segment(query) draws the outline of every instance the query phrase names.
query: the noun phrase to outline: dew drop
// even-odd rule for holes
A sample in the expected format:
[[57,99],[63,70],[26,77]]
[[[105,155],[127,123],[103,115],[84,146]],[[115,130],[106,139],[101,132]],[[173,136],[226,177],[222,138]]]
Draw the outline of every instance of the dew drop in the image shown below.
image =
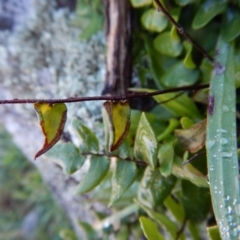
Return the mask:
[[229,107],[225,105],[223,105],[223,110],[224,112],[228,112],[229,111]]
[[212,164],[209,169],[211,171],[215,170],[214,169],[214,166]]
[[215,140],[209,140],[207,144],[210,150],[215,144]]
[[227,213],[230,214],[232,213],[232,207],[231,206],[227,206]]
[[227,157],[225,158],[232,157],[232,153],[230,152],[222,152],[222,157]]
[[231,214],[227,215],[226,214],[227,220],[229,223],[233,222],[234,218]]
[[238,235],[238,230],[235,226],[232,230],[233,236],[237,237]]
[[235,199],[233,201],[233,205],[236,205],[238,201],[239,200]]
[[224,138],[220,138],[220,144],[223,145],[227,144],[228,143],[228,139]]
[[223,133],[227,133],[227,130],[223,129],[220,129],[219,132]]
[[229,195],[228,195],[224,197],[225,201],[230,201],[230,199],[231,199]]

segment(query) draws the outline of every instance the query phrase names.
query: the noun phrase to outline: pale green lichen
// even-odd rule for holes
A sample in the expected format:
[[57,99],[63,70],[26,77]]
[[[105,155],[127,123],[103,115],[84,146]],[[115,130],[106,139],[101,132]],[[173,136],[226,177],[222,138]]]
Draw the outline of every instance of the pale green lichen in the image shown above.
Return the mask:
[[[29,19],[21,24],[11,32],[0,32],[0,52],[1,56],[0,63],[0,87],[10,92],[13,98],[62,98],[101,95],[105,75],[104,36],[103,32],[99,32],[88,41],[80,41],[80,37],[81,29],[73,26],[73,20],[76,16],[65,9],[56,10],[47,0],[36,3],[34,11],[32,9]],[[90,127],[93,127],[95,119],[99,119],[101,114],[101,102],[68,103],[68,119],[70,120],[75,116],[84,119]],[[18,106],[24,113],[28,115],[32,106],[28,105]],[[70,125],[68,121],[67,128]]]

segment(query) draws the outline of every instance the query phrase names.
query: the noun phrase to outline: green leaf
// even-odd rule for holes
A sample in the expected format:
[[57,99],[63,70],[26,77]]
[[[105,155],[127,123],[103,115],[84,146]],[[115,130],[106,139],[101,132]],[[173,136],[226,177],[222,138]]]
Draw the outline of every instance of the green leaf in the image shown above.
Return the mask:
[[182,117],[180,120],[181,125],[183,129],[188,129],[194,125],[194,123],[192,119],[186,117]]
[[134,154],[137,159],[145,161],[152,169],[154,169],[157,163],[157,151],[158,145],[156,136],[151,127],[147,118],[146,117],[145,113],[142,113],[139,124],[138,125],[134,147]]
[[[159,213],[154,210],[150,209],[150,208],[145,206],[137,200],[135,198],[135,201],[148,215],[150,217],[154,220],[161,226],[170,234],[171,238],[168,239],[176,239],[176,237],[178,234],[178,230],[179,230],[177,225],[170,220],[166,215]],[[180,234],[179,238],[177,238],[181,240],[185,239],[183,235],[184,234]]]
[[207,104],[208,100],[208,97],[209,89],[202,89],[198,91],[196,91],[192,97],[192,99],[196,102],[202,103],[203,104]]
[[191,98],[184,94],[177,96],[179,94],[173,93],[166,93],[168,94],[157,95],[159,96],[154,96],[154,98],[157,102],[162,103],[160,102],[169,101],[161,104],[164,107],[173,113],[177,116],[186,116],[190,118],[197,119],[201,118],[201,116],[195,104],[192,100]]
[[95,34],[100,30],[101,30],[103,23],[103,19],[102,15],[98,14],[96,11],[90,16],[88,24],[83,31],[80,36],[80,39],[87,40],[88,40]]
[[222,28],[221,34],[225,41],[231,41],[234,40],[238,35],[239,37],[240,31],[239,25],[240,23],[240,12],[238,8],[228,8],[223,24],[221,30]]
[[183,224],[183,223],[185,219],[185,212],[183,207],[181,203],[177,201],[169,194],[167,198],[166,198],[164,202],[164,206],[169,210],[179,223],[179,224]]
[[221,238],[218,226],[214,226],[212,227],[208,227],[207,230],[208,236],[210,240],[221,240]]
[[192,2],[197,1],[195,0],[175,0],[176,3],[181,6],[184,6]]
[[[179,17],[180,17],[181,9],[180,7],[176,7],[169,10],[171,11],[169,11],[170,15],[175,19],[173,20],[178,21]],[[171,30],[172,32],[174,28],[177,30],[173,25]],[[178,39],[180,39],[178,33],[177,35]],[[177,34],[177,31],[176,32]]]
[[197,169],[191,164],[189,163],[185,165],[181,164],[184,162],[179,157],[175,156],[174,161],[173,169],[172,170],[172,174],[177,177],[180,178],[188,180],[197,186],[202,187],[208,187],[206,176],[204,175]]
[[[163,94],[155,96],[154,97],[155,100],[159,103],[165,108],[174,114],[179,117],[185,116],[196,120],[197,119],[201,119],[201,115],[198,109],[192,99],[187,96],[188,95],[183,94],[179,95],[178,93],[166,93],[168,94]],[[145,90],[151,92],[155,90]]]
[[201,239],[200,235],[201,237],[201,235],[199,231],[199,229],[197,225],[198,224],[195,224],[190,221],[188,221],[188,225],[187,223],[189,231],[192,236],[192,238],[190,239],[197,240]]
[[112,178],[112,190],[111,197],[109,205],[110,206],[119,200],[124,192],[130,187],[133,182],[137,172],[136,164],[133,162],[128,161],[119,159],[117,159],[116,166]]
[[110,160],[106,157],[95,156],[91,156],[90,161],[90,166],[86,175],[85,175],[83,179],[78,186],[76,190],[76,193],[82,194],[90,191],[98,185],[100,184],[103,179],[106,175],[108,171],[110,163]]
[[204,26],[213,18],[217,15],[225,11],[227,6],[227,0],[205,0],[204,3],[202,3],[196,14],[192,24],[193,28],[196,29],[200,28]]
[[235,94],[234,67],[233,47],[220,37],[217,46],[217,54],[215,58],[216,63],[212,75],[211,84],[210,84],[208,117],[207,128],[207,139],[206,144],[208,164],[208,173],[213,207],[216,219],[218,224],[222,239],[236,239],[240,237],[240,232],[237,226],[240,226],[240,222],[239,205],[240,201],[239,190],[239,170],[237,150],[236,131]]
[[77,132],[81,140],[80,148],[80,152],[81,154],[86,153],[97,153],[99,150],[99,144],[98,140],[96,136],[91,130],[76,119],[74,119],[72,123],[73,127]]
[[90,197],[89,201],[102,203],[102,204],[106,205],[110,202],[109,201],[111,194],[111,187],[112,189],[111,183],[112,175],[113,175],[111,171],[108,171],[105,177],[102,181],[101,184],[98,185],[94,188],[89,197]]
[[170,32],[165,32],[163,33],[158,35],[154,40],[154,46],[157,51],[158,51],[162,54],[173,57],[176,57],[180,55],[182,51],[182,45],[179,39],[173,39]]
[[162,64],[162,61],[160,61],[159,56],[157,56],[155,48],[154,48],[152,39],[149,36],[143,35],[142,36],[144,42],[148,57],[150,66],[150,69],[153,76],[153,78],[157,87],[160,89],[161,89],[161,87],[160,80],[164,71]]
[[209,213],[211,202],[210,196],[208,188],[202,188],[198,187],[190,182],[186,180],[182,180],[182,199],[183,207],[184,207],[187,219],[188,219],[194,222],[200,222],[206,219],[206,218]]
[[171,135],[174,130],[179,126],[179,121],[177,119],[173,118],[172,117],[169,121],[169,124],[161,134],[157,136],[157,139],[160,143],[160,141],[164,140]]
[[[209,83],[211,78],[212,66],[212,65],[207,59],[203,59],[202,63],[201,63],[200,67],[202,78],[202,83]],[[203,90],[205,90],[204,88]]]
[[106,147],[107,152],[112,152],[118,148],[123,142],[127,135],[130,127],[130,111],[129,102],[125,100],[123,101],[106,101],[103,105],[103,118],[105,130]]
[[141,20],[142,23],[145,28],[150,31],[160,32],[164,30],[166,28],[167,24],[168,23],[166,18],[162,12],[159,12],[155,9],[153,8],[148,10],[142,15]]
[[165,199],[171,192],[176,183],[176,179],[174,176],[170,176],[167,178],[163,177],[160,173],[158,169],[154,170],[153,170],[149,167],[148,166],[145,170],[144,175],[141,180],[141,182],[138,191],[138,200],[143,204],[148,207],[153,208],[162,204]]
[[[196,121],[197,120],[202,119],[202,117],[197,107],[191,98],[186,95],[187,94],[171,93],[167,93],[165,94],[161,94],[153,97],[156,101],[169,111],[176,116],[181,117],[185,116],[191,118]],[[131,91],[138,92],[152,92],[156,91],[156,90],[144,88],[132,88]]]
[[129,229],[127,225],[124,225],[122,224],[118,232],[114,234],[115,236],[114,235],[114,240],[119,240],[128,239],[128,238],[131,233],[131,230],[133,229]]
[[133,7],[137,8],[145,6],[152,4],[152,0],[130,0],[131,3]]
[[84,239],[90,240],[94,240],[98,239],[98,235],[97,233],[90,224],[86,223],[88,222],[79,221],[79,223],[78,221],[79,225],[83,231],[84,235]]
[[183,44],[186,51],[186,55],[183,61],[185,67],[189,69],[193,69],[196,68],[196,64],[193,61],[192,56],[191,52],[192,53],[193,46],[190,42],[184,41],[184,43]]
[[140,217],[139,219],[141,227],[144,233],[144,236],[149,240],[164,240],[165,238],[159,233],[157,225],[151,220],[145,217]]
[[40,156],[44,153],[46,152],[56,144],[60,138],[63,131],[67,116],[67,108],[65,104],[64,103],[56,104],[40,103],[36,103],[35,102],[34,107],[38,116],[40,125],[43,133],[45,137],[45,139],[43,147],[36,153],[35,158],[35,159]]
[[165,177],[167,177],[171,175],[173,165],[174,151],[173,144],[171,143],[165,143],[161,145],[158,152],[158,158],[160,165],[160,170],[161,174]]
[[[172,26],[170,33],[171,38],[176,41],[180,41],[180,37],[179,37],[177,28],[174,26]],[[177,21],[178,17],[176,18],[172,17]]]
[[77,238],[75,234],[72,230],[68,229],[61,229],[59,233],[59,237],[60,236],[62,240],[77,240]]
[[71,174],[80,169],[84,162],[84,157],[79,154],[79,150],[73,144],[69,142],[70,143],[60,143],[56,145],[46,153],[46,156],[49,157],[55,162],[62,167],[65,173],[70,174]]
[[206,119],[194,125],[188,129],[177,129],[174,131],[175,135],[179,140],[186,150],[191,151],[189,152],[194,153],[201,149],[205,144],[206,136]]
[[[108,205],[111,197],[112,185],[113,172],[109,171],[108,172],[106,176],[102,181],[100,185],[96,186],[94,190],[91,192],[89,201],[93,202],[97,202],[101,203],[105,205]],[[137,194],[138,187],[139,183],[136,179],[134,181],[130,187],[126,190],[118,201],[113,204],[115,205],[113,205],[115,209],[122,209],[131,204],[132,204],[133,199]],[[121,160],[124,161],[126,160]]]
[[169,88],[185,86],[192,85],[196,83],[198,79],[199,75],[199,72],[200,71],[187,68],[185,66],[182,62],[179,62],[175,64],[162,76],[161,81],[163,85]]

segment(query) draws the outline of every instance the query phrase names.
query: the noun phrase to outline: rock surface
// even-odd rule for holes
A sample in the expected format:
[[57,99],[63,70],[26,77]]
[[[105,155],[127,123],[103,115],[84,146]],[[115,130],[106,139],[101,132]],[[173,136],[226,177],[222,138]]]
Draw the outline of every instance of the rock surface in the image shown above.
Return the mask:
[[[78,40],[81,30],[75,27],[73,21],[75,16],[66,9],[56,9],[53,1],[22,0],[18,1],[10,0],[6,1],[0,0],[0,20],[4,27],[0,27],[0,99],[29,98],[63,98],[81,96],[93,96],[100,95],[103,88],[105,71],[104,48],[104,33],[99,33],[88,42]],[[43,138],[32,104],[27,105],[0,105],[0,121],[11,134],[16,144],[38,169],[57,200],[65,210],[73,225],[77,235],[81,239],[82,233],[77,222],[83,220],[92,223],[94,219],[87,208],[86,200],[87,196],[73,196],[78,181],[82,175],[82,171],[86,171],[85,167],[72,176],[66,176],[58,166],[42,157],[33,162],[34,154],[39,150],[43,143]],[[79,118],[94,131],[97,127],[98,122],[101,117],[101,102],[86,102],[80,103],[67,104],[68,110],[68,119],[65,129],[65,135],[75,140],[70,130],[71,126],[71,120],[75,117]],[[103,133],[95,132],[101,137]],[[6,20],[5,26],[1,18]]]

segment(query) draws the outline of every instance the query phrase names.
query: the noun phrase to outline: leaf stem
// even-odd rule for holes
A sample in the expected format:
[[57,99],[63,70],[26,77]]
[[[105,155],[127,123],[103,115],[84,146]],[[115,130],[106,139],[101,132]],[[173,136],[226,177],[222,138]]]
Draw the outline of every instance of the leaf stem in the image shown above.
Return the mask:
[[127,95],[117,96],[102,96],[82,97],[75,97],[77,98],[72,97],[64,99],[20,99],[4,100],[0,100],[0,105],[3,104],[23,104],[42,103],[47,103],[51,104],[58,103],[71,103],[75,102],[94,101],[105,101],[109,100],[114,101],[122,101],[130,99],[147,97],[154,96],[167,93],[180,91],[193,90],[197,90],[207,88],[209,87],[209,84],[202,84],[204,85],[187,86],[156,91],[152,92],[144,92],[132,93]]
[[187,220],[187,218],[185,218],[183,223],[181,227],[177,233],[175,240],[181,239],[180,238],[180,237],[184,230],[186,226]]
[[181,25],[174,20],[174,19],[168,12],[164,7],[162,3],[158,0],[154,0],[158,7],[158,11],[161,11],[168,19],[177,29],[179,33],[186,37],[190,43],[194,45],[203,55],[206,58],[213,64],[214,64],[214,59],[198,44],[185,30]]
[[205,153],[206,155],[206,151],[205,151],[203,152],[202,152],[194,154],[194,156],[187,160],[188,161],[183,162],[183,166],[189,163],[190,163],[200,156],[204,155]]
[[145,162],[131,157],[123,158],[117,155],[110,155],[104,152],[102,153],[93,153],[89,152],[87,153],[81,153],[82,156],[90,155],[92,156],[107,157],[114,157],[122,159],[122,160],[131,161],[135,162],[137,165],[146,166],[147,166],[147,163]]

